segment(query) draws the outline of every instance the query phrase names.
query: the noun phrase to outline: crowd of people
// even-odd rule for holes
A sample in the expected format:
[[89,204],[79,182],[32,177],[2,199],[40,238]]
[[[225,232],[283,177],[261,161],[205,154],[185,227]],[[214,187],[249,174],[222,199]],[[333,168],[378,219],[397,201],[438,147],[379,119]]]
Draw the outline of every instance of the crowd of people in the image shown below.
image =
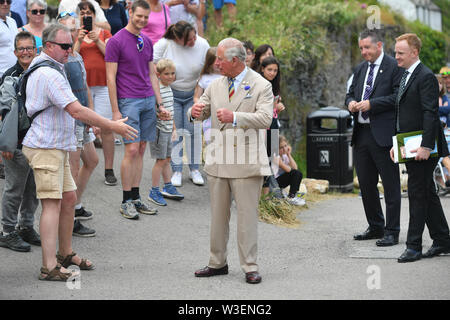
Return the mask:
[[[73,263],[83,270],[94,270],[94,262],[76,255],[72,247],[72,235],[94,237],[96,232],[80,223],[93,217],[81,201],[89,180],[99,161],[94,144],[96,137],[101,141],[104,160],[104,184],[115,186],[118,180],[114,171],[115,132],[123,137],[124,155],[120,167],[120,178],[123,194],[118,210],[124,218],[137,220],[140,214],[153,215],[159,211],[151,205],[168,206],[166,199],[181,200],[185,197],[176,189],[182,187],[183,153],[186,148],[189,177],[196,186],[206,184],[200,170],[203,149],[207,149],[204,170],[207,175],[211,201],[211,251],[208,266],[195,272],[196,277],[205,277],[228,274],[226,251],[231,200],[235,200],[238,213],[239,258],[247,283],[259,283],[261,279],[256,261],[258,205],[261,193],[268,194],[273,183],[289,190],[285,196],[288,203],[298,206],[306,204],[299,189],[303,177],[292,155],[292,148],[286,138],[278,134],[280,127],[279,116],[285,109],[281,96],[281,70],[274,48],[267,43],[254,48],[252,42],[226,38],[213,48],[203,36],[205,0],[138,0],[124,5],[113,0],[61,0],[56,23],[46,25],[44,17],[47,7],[45,0],[30,0],[25,4],[27,23],[19,28],[11,16],[11,2],[20,0],[0,0],[0,77],[18,76],[31,67],[44,62],[50,65],[38,68],[30,75],[26,89],[26,105],[29,116],[37,115],[14,153],[2,152],[6,179],[2,202],[2,219],[3,231],[0,235],[0,246],[17,251],[30,251],[30,244],[42,246],[42,266],[39,279],[65,281],[75,274],[67,267]],[[352,142],[355,146],[355,162],[369,227],[364,233],[355,235],[354,240],[380,239],[376,245],[387,246],[398,244],[400,208],[399,167],[391,161],[392,136],[397,132],[424,130],[424,145],[418,152],[418,162],[409,162],[411,215],[407,247],[399,262],[410,262],[421,258],[421,235],[426,222],[435,241],[426,258],[450,251],[450,236],[439,200],[429,184],[431,171],[437,163],[430,157],[430,142],[441,136],[435,122],[439,113],[430,106],[429,123],[422,122],[406,112],[404,98],[418,108],[426,109],[410,91],[428,90],[419,87],[428,80],[429,69],[421,66],[418,56],[422,44],[416,35],[407,35],[397,38],[396,59],[384,54],[382,42],[376,32],[366,31],[360,34],[359,43],[364,62],[356,68],[345,102],[356,119]],[[142,173],[147,142],[154,161],[151,185],[146,198],[141,197]],[[448,99],[445,94],[450,71],[446,68],[436,80],[436,90],[440,84],[439,114],[448,122]],[[236,1],[214,1],[216,23],[222,27],[221,9],[225,4],[232,20],[236,15]],[[234,144],[225,139],[225,133],[237,129],[254,130],[265,133],[250,140],[238,135]],[[217,161],[218,157],[237,149],[250,157],[241,164]],[[379,174],[383,178],[386,200],[386,224],[382,211],[376,186]],[[32,228],[39,198],[42,206],[39,233]],[[442,156],[448,155],[446,144],[438,149]],[[422,204],[432,202],[433,212]],[[402,72],[410,69],[408,79]]]
[[[92,237],[97,233],[80,222],[93,218],[94,214],[86,209],[82,201],[82,195],[99,161],[94,142],[100,139],[104,160],[104,183],[109,187],[119,182],[113,169],[115,149],[114,131],[122,133],[125,152],[120,167],[120,177],[124,198],[118,209],[124,218],[138,219],[140,214],[154,214],[158,211],[150,205],[168,206],[166,199],[182,200],[184,196],[176,188],[182,186],[183,142],[188,156],[189,178],[199,186],[206,184],[199,168],[202,162],[203,139],[206,147],[211,142],[212,116],[199,123],[186,116],[194,104],[199,102],[210,85],[224,75],[218,62],[217,47],[210,47],[208,41],[201,36],[200,17],[194,13],[205,5],[203,1],[135,1],[127,8],[114,0],[90,1],[64,0],[60,2],[56,23],[45,23],[47,4],[42,0],[30,0],[24,4],[28,23],[19,28],[11,16],[11,0],[1,2],[2,34],[1,80],[11,76],[18,77],[32,66],[45,61],[51,64],[52,68],[38,68],[29,76],[26,105],[29,115],[41,109],[26,136],[22,137],[14,153],[2,152],[5,169],[5,185],[2,201],[3,230],[0,234],[0,246],[23,252],[30,251],[30,244],[42,246],[43,258],[40,280],[66,280],[72,275],[66,268],[74,263],[82,270],[92,270],[95,266],[90,260],[81,258],[72,250],[70,236]],[[255,50],[250,40],[244,43],[234,40],[244,52],[240,67],[260,75],[272,89],[266,99],[272,101],[269,125],[265,129],[270,137],[270,130],[279,129],[278,114],[284,110],[280,95],[280,65],[271,46],[263,45]],[[278,152],[265,151],[277,169],[266,171],[267,176],[276,177],[283,187],[291,186],[288,199],[292,204],[301,205],[297,192],[302,177],[291,154],[292,149],[285,138],[273,135],[274,146],[280,145],[280,157],[275,157]],[[155,160],[147,201],[141,198],[140,186],[147,143],[149,141],[151,155]],[[232,19],[235,15],[235,1],[213,1],[217,12],[225,3]],[[39,233],[33,228],[39,198],[42,205]],[[48,167],[55,168],[55,176],[48,176]],[[264,150],[270,147],[270,140],[264,141]],[[250,268],[252,273],[249,282],[254,281],[254,268]],[[239,93],[237,82],[232,91]],[[160,189],[161,176],[164,184]],[[60,248],[56,252],[57,240]]]

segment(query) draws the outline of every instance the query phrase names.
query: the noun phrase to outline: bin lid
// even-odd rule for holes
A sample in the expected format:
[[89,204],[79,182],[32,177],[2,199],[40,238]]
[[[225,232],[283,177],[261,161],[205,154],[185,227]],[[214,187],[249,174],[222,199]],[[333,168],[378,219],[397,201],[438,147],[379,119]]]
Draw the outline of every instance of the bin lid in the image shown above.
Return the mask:
[[332,106],[328,106],[312,112],[307,116],[308,119],[319,118],[346,118],[350,117],[350,112],[347,110]]

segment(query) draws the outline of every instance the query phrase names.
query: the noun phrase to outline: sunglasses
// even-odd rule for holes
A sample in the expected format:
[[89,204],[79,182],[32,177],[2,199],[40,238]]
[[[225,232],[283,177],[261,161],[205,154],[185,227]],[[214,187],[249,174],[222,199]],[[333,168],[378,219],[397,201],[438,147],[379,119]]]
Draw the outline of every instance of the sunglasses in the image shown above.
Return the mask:
[[47,41],[49,42],[57,45],[63,50],[70,50],[68,49],[72,48],[72,43],[59,43],[51,41]]
[[450,75],[450,71],[447,71],[440,74],[443,76],[447,76]]
[[75,18],[77,17],[76,13],[72,12],[64,11],[60,13],[59,13],[56,18],[56,20],[62,19],[63,18],[67,16],[70,16]]
[[37,15],[39,13],[40,15],[44,15],[46,13],[46,9],[42,9],[38,10],[39,9],[34,9],[30,11],[32,15]]
[[138,37],[137,35],[137,48],[140,53],[143,50],[144,46],[144,42],[143,38],[139,35]]
[[12,0],[0,0],[0,4],[8,3],[6,4],[10,5],[12,2]]

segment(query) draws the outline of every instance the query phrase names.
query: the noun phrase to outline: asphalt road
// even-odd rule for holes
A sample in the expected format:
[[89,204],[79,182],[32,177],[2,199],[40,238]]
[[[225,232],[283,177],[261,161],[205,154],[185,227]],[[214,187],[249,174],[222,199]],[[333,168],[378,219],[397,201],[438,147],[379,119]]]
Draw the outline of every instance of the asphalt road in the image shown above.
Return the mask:
[[[259,285],[247,285],[239,265],[236,241],[236,219],[234,210],[231,219],[229,250],[229,275],[210,278],[194,278],[194,271],[207,265],[209,246],[209,198],[207,186],[196,186],[192,184],[185,169],[181,191],[186,197],[181,201],[169,201],[168,207],[160,207],[156,216],[142,216],[136,221],[127,220],[120,215],[119,208],[122,197],[121,184],[111,187],[103,184],[103,156],[99,148],[100,164],[92,176],[83,200],[85,207],[94,212],[94,218],[84,223],[98,232],[95,238],[73,238],[73,248],[81,256],[90,258],[96,265],[95,271],[83,271],[78,282],[67,283],[39,281],[38,276],[41,265],[41,249],[33,245],[31,253],[19,253],[0,247],[0,299],[55,299],[72,300],[83,299],[218,300],[232,300],[363,299],[450,299],[450,255],[406,264],[398,264],[396,258],[404,251],[408,221],[408,199],[402,199],[402,210],[400,244],[387,249],[375,247],[375,241],[357,242],[351,239],[353,234],[364,230],[366,226],[361,200],[356,197],[344,197],[315,204],[299,213],[300,226],[294,230],[259,222],[258,262],[263,280]],[[145,156],[144,174],[141,185],[141,197],[147,198],[151,180],[152,161],[148,151]],[[119,146],[116,151],[115,172],[118,177],[124,146]],[[443,197],[441,202],[450,221],[450,198]],[[426,228],[424,235],[424,252],[432,244]],[[35,225],[38,231],[38,218]],[[1,179],[0,190],[4,183]]]

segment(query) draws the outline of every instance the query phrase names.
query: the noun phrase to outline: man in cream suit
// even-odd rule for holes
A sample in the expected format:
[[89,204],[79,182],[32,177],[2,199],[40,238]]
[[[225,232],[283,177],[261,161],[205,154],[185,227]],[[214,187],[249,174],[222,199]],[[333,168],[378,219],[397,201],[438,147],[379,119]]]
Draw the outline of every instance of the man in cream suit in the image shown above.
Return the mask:
[[218,43],[216,65],[224,76],[211,83],[198,102],[188,112],[188,118],[202,120],[211,116],[211,141],[206,150],[207,154],[204,169],[207,174],[210,193],[211,211],[210,256],[208,266],[195,272],[195,277],[205,277],[228,274],[227,255],[227,244],[229,236],[229,226],[231,202],[234,198],[237,209],[237,234],[240,263],[248,283],[261,283],[257,262],[257,240],[258,206],[264,176],[271,175],[265,144],[265,131],[270,126],[272,119],[273,97],[271,84],[257,73],[245,66],[246,51],[240,41],[232,38],[227,38]]

